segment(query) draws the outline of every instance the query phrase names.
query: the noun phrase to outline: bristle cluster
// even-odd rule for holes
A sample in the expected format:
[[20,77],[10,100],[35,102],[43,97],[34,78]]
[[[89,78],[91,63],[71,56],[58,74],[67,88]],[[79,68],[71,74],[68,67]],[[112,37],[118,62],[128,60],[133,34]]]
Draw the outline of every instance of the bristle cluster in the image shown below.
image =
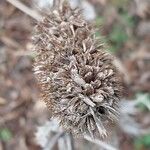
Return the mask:
[[109,122],[116,120],[118,115],[117,104],[119,100],[119,86],[118,75],[115,68],[112,63],[113,59],[111,55],[104,51],[104,45],[97,40],[94,35],[94,31],[90,25],[83,18],[79,9],[72,9],[65,1],[62,6],[52,12],[43,19],[43,21],[39,22],[35,29],[34,40],[34,49],[37,54],[35,60],[34,71],[42,90],[43,98],[51,112],[52,117],[56,117],[60,120],[60,124],[66,129],[77,135],[77,134],[81,135],[88,134],[94,137],[98,136],[102,137],[107,134],[106,127]]

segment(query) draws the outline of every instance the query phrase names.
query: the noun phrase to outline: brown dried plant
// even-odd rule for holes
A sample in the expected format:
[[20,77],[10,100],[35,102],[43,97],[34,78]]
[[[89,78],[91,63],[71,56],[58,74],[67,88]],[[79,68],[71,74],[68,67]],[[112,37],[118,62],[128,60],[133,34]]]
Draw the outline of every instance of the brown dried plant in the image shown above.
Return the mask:
[[36,55],[34,67],[34,71],[40,85],[42,92],[42,98],[46,103],[51,113],[52,117],[57,117],[60,121],[60,123],[64,129],[76,135],[81,135],[88,134],[93,137],[103,137],[107,135],[107,127],[109,123],[115,121],[118,116],[118,104],[120,93],[119,75],[113,64],[113,57],[105,51],[105,46],[94,36],[94,30],[91,25],[84,20],[79,9],[72,9],[67,2],[63,2],[63,4],[56,8],[40,22],[39,21],[35,29],[33,38],[34,48]]

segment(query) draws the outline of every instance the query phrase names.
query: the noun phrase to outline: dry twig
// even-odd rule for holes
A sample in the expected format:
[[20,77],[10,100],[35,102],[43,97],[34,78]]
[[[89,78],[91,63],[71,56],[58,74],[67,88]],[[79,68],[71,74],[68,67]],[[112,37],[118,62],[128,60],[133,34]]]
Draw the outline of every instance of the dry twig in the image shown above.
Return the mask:
[[40,21],[42,18],[42,16],[38,13],[30,8],[24,5],[24,4],[17,0],[7,0],[7,2],[11,3],[11,4],[20,10],[34,19],[38,21]]
[[55,145],[58,141],[58,139],[65,133],[63,132],[58,132],[51,140],[47,145],[45,149],[46,150],[52,150]]
[[86,140],[98,145],[103,148],[107,150],[117,150],[117,149],[108,144],[97,139],[93,139],[86,135],[84,138],[86,139]]

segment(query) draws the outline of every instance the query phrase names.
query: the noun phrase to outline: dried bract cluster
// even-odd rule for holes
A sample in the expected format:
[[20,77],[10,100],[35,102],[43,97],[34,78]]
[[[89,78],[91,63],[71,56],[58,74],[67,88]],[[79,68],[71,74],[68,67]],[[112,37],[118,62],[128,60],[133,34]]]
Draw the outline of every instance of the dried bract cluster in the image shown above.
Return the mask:
[[67,130],[77,135],[81,135],[88,134],[94,137],[102,137],[106,135],[107,131],[106,127],[109,122],[116,120],[118,115],[117,104],[119,100],[120,89],[119,88],[118,74],[112,63],[113,59],[111,55],[104,51],[104,45],[95,38],[93,29],[83,18],[79,9],[71,9],[69,5],[64,2],[62,6],[54,10],[48,15],[36,26],[33,38],[34,45],[34,49],[37,54],[35,60],[34,71],[42,90],[42,96],[47,105],[50,110],[52,117],[56,117],[60,120],[60,124]]

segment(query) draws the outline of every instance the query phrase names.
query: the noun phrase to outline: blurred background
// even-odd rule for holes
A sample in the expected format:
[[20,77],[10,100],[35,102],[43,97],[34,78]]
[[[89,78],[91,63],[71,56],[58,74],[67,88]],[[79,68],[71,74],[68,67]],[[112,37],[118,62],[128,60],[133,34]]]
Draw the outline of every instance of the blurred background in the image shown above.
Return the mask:
[[[121,113],[120,121],[113,131],[108,143],[117,149],[124,150],[150,150],[150,0],[71,0],[72,7],[80,6],[83,10],[83,16],[97,28],[96,36],[105,37],[101,39],[108,43],[108,52],[113,54],[116,58],[115,64],[122,74],[122,79],[124,91],[122,101],[120,105]],[[0,0],[0,150],[41,150],[43,146],[44,134],[39,133],[41,130],[40,126],[44,126],[42,129],[48,131],[44,124],[51,126],[49,121],[49,113],[46,108],[44,103],[40,99],[40,92],[33,74],[32,68],[34,56],[33,52],[31,51],[32,47],[31,37],[36,21],[32,16],[32,14],[37,12],[41,15],[46,12],[48,12],[52,4],[52,0],[18,0],[22,4],[16,2],[16,0],[10,0],[12,4],[4,0]],[[77,139],[74,144],[76,149],[83,150],[91,150],[104,149],[95,144],[85,140]],[[36,141],[34,135],[38,136]],[[54,149],[58,149],[56,145]],[[23,10],[24,12],[20,11],[19,9]]]

